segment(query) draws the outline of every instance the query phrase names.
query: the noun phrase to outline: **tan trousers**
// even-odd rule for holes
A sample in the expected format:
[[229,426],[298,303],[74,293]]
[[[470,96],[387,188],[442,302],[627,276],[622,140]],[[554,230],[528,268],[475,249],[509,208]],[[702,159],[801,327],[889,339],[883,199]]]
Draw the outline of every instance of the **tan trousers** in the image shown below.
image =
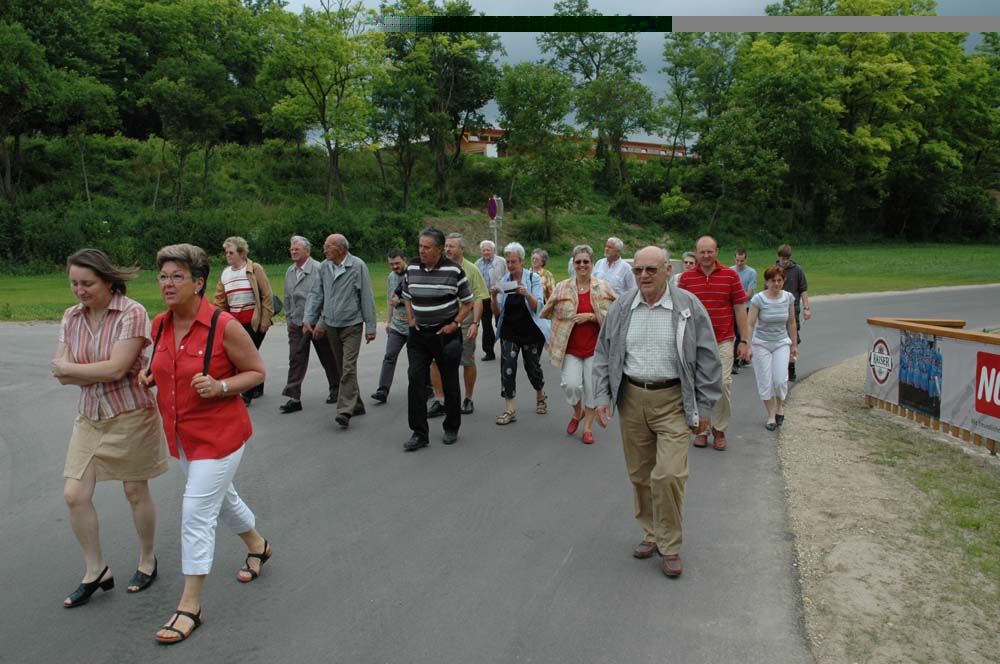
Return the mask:
[[340,386],[337,405],[337,413],[346,415],[350,418],[359,402],[359,388],[357,376],[357,363],[361,345],[363,323],[349,326],[336,328],[327,328],[326,335],[340,371]]
[[734,356],[734,340],[718,343],[718,348],[722,365],[722,396],[714,407],[711,418],[711,428],[723,432],[727,430],[731,417],[731,402],[732,368]]
[[644,531],[644,540],[656,543],[662,555],[679,553],[682,540],[682,514],[685,482],[688,476],[688,449],[690,432],[685,417],[680,386],[658,390],[646,390],[624,381],[622,385],[622,394],[620,404],[620,426],[627,469],[634,489],[635,515]]

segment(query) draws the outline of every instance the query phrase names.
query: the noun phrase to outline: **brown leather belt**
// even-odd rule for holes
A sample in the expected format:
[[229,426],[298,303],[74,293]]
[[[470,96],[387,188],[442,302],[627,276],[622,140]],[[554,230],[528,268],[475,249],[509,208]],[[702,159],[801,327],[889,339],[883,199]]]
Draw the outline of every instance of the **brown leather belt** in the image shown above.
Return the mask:
[[669,388],[676,386],[680,384],[679,378],[655,381],[648,381],[637,379],[629,376],[625,376],[628,382],[638,387],[649,390],[657,390]]

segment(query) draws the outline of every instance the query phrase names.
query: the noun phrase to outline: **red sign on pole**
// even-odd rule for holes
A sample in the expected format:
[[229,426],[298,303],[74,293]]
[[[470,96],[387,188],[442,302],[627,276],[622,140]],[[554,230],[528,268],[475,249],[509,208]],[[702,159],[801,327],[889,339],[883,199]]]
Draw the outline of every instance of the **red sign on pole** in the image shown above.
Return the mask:
[[489,216],[491,220],[495,220],[497,216],[498,206],[495,198],[489,198],[487,205],[487,211]]

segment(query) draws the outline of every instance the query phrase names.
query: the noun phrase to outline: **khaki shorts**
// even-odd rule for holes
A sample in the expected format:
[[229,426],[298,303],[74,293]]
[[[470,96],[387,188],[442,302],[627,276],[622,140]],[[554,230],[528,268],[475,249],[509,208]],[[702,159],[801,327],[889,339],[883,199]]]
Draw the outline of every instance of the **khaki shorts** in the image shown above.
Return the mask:
[[470,338],[466,338],[471,327],[472,314],[470,313],[466,320],[461,327],[462,340],[463,346],[461,359],[460,363],[462,367],[475,365],[476,337]]
[[94,421],[80,415],[76,418],[65,462],[64,478],[80,480],[89,464],[94,463],[97,480],[143,481],[162,474],[168,470],[168,452],[159,415],[156,408],[144,408],[126,412],[114,417]]

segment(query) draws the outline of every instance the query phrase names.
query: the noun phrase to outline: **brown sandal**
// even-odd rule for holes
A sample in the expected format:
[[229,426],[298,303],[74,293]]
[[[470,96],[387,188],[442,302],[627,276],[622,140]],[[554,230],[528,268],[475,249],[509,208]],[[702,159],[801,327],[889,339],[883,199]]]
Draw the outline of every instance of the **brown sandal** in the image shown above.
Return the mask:
[[536,414],[547,414],[547,395],[536,400]]
[[501,416],[496,418],[496,425],[506,425],[512,422],[516,421],[516,416],[514,412],[510,411],[504,411]]

